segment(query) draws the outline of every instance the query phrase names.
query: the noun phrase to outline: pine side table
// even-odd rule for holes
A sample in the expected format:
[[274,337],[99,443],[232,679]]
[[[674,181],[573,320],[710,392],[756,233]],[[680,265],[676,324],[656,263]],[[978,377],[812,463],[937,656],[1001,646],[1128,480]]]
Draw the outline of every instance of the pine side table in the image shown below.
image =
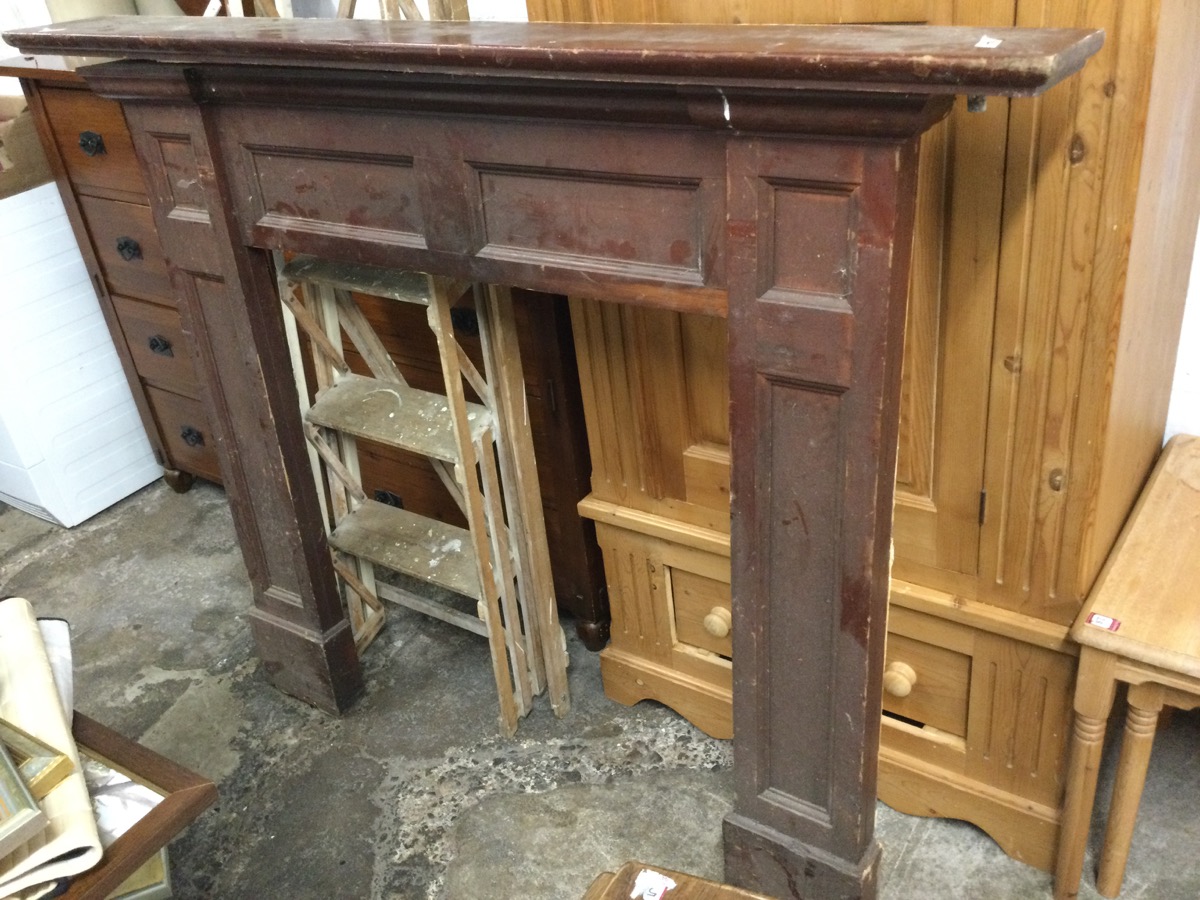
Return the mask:
[[1074,704],[1075,718],[1056,874],[1056,898],[1077,897],[1106,726],[1118,681],[1128,685],[1128,708],[1124,737],[1097,877],[1097,889],[1105,897],[1116,897],[1121,886],[1159,714],[1164,706],[1193,710],[1200,704],[1200,591],[1196,586],[1200,578],[1200,437],[1178,435],[1168,443],[1107,564],[1071,632],[1082,648]]

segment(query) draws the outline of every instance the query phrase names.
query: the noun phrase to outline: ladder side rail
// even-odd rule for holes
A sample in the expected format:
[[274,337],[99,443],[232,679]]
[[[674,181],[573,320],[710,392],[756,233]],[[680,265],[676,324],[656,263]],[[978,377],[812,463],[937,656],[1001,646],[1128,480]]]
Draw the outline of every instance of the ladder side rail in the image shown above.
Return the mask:
[[486,520],[474,446],[466,416],[466,401],[457,352],[449,345],[454,341],[449,302],[443,280],[430,276],[429,280],[431,297],[428,309],[428,321],[437,341],[450,412],[459,453],[458,475],[467,501],[468,524],[476,555],[476,567],[480,582],[482,603],[486,612],[490,648],[501,713],[501,725],[507,736],[515,734],[518,717],[528,711],[528,704],[520,699],[508,663],[497,584],[491,562]]
[[520,523],[517,551],[525,578],[522,588],[537,628],[531,628],[540,638],[546,678],[552,707],[558,717],[566,716],[571,706],[566,672],[568,661],[563,633],[559,624],[556,598],[550,564],[540,488],[530,430],[520,351],[510,288],[487,284],[481,291],[483,302],[479,304],[481,335],[488,334],[484,344],[485,369],[493,385],[501,431],[507,438],[499,443],[501,471],[510,518]]

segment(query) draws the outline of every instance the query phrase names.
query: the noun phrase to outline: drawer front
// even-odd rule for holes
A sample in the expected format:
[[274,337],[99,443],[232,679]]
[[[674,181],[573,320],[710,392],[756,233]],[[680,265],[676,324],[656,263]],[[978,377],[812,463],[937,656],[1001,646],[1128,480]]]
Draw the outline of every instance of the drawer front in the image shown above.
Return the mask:
[[728,658],[732,656],[730,585],[677,567],[670,567],[671,594],[673,599],[676,636],[679,642],[698,647]]
[[73,185],[82,193],[88,193],[89,189],[119,191],[146,197],[146,191],[130,136],[120,104],[83,90],[56,88],[42,88],[41,96],[55,139]]
[[140,377],[151,384],[194,397],[198,395],[197,381],[190,351],[183,333],[178,310],[115,295],[112,299],[124,335]]
[[111,292],[174,304],[165,257],[148,207],[124,202],[81,196],[79,202],[106,281]]
[[203,407],[199,401],[163,390],[148,386],[146,392],[171,466],[219,482],[221,478],[216,455],[215,438],[209,426]]
[[966,737],[969,684],[971,672],[971,656],[891,632],[888,636],[884,678],[883,707],[886,711],[960,737]]

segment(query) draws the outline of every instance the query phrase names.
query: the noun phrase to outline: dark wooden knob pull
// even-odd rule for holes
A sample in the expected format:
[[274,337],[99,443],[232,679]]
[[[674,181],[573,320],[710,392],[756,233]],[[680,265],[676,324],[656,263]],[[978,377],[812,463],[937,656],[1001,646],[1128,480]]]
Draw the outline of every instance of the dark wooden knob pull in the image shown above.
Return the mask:
[[79,147],[84,154],[90,157],[106,154],[106,149],[102,135],[96,132],[88,130],[84,131],[79,134]]
[[132,237],[122,236],[116,240],[116,248],[119,255],[126,261],[130,261],[142,258],[142,251],[139,242]]
[[171,342],[165,336],[155,334],[148,339],[148,347],[154,353],[161,356],[169,357],[173,357],[173,347]]
[[197,429],[191,426],[184,426],[181,430],[180,435],[182,439],[188,446],[195,447],[203,446],[205,442],[203,434]]

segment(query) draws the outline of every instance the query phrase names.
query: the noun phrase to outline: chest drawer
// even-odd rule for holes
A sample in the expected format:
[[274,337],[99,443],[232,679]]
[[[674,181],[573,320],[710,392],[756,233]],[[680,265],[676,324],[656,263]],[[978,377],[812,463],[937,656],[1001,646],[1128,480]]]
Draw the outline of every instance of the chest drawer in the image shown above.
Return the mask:
[[732,656],[730,585],[680,568],[670,568],[670,586],[674,607],[676,637],[682,643],[698,647],[728,658]]
[[165,387],[177,393],[197,394],[197,381],[193,364],[182,329],[179,314],[175,309],[115,295],[112,299],[127,344],[140,377],[149,383]]
[[120,103],[97,96],[86,90],[42,87],[41,96],[54,137],[71,180],[77,191],[88,194],[89,190],[119,191],[144,197],[147,193]]
[[82,196],[79,201],[105,279],[112,293],[162,301],[174,304],[165,257],[148,207],[118,201]]
[[221,477],[216,454],[215,439],[200,401],[147,385],[146,393],[171,464],[176,467],[220,483]]
[[884,675],[883,708],[888,712],[959,737],[966,736],[971,659],[969,655],[893,632],[888,633]]

